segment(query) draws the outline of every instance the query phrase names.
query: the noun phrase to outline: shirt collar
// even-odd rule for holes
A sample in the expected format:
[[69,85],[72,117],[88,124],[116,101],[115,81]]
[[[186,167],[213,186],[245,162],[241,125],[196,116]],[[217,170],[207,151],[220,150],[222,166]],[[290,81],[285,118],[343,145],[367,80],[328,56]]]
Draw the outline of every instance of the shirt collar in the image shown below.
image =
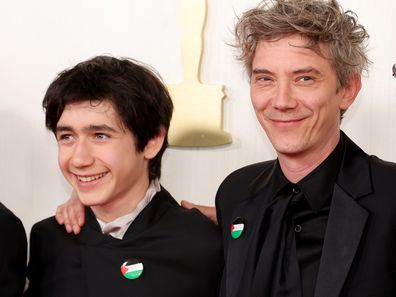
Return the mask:
[[129,227],[136,218],[145,207],[149,204],[156,193],[160,191],[160,184],[157,178],[156,180],[152,180],[144,196],[133,211],[123,216],[119,217],[112,221],[107,223],[104,222],[98,218],[96,218],[99,224],[103,234],[108,234],[118,239],[122,239]]
[[332,152],[323,162],[304,178],[295,184],[289,182],[283,173],[278,162],[274,174],[272,181],[276,194],[284,190],[288,191],[296,186],[302,191],[312,209],[315,213],[319,211],[333,194],[334,185],[336,181],[342,159],[342,154],[344,147],[344,142],[342,134],[339,141],[339,142]]

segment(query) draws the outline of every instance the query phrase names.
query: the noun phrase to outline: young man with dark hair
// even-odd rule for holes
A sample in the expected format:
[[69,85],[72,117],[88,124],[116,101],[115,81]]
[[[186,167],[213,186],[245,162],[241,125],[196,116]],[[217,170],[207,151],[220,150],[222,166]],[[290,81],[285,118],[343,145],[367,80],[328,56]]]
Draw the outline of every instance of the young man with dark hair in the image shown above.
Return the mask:
[[43,101],[43,106],[46,112],[46,125],[56,136],[59,152],[59,165],[63,174],[86,207],[86,224],[79,235],[70,235],[51,217],[34,225],[31,234],[30,260],[28,268],[29,286],[26,296],[181,296],[216,296],[222,257],[219,233],[215,225],[197,211],[187,211],[181,208],[166,190],[159,183],[162,155],[167,145],[167,135],[173,108],[168,92],[160,80],[151,70],[132,60],[101,56],[81,63],[61,73],[49,87]]

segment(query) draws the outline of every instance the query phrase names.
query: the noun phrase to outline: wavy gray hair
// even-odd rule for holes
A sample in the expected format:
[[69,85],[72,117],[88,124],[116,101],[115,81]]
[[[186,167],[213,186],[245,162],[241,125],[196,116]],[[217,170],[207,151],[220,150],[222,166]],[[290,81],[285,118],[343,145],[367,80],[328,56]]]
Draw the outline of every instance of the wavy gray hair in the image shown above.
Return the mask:
[[[260,40],[271,41],[278,40],[285,36],[293,34],[300,34],[308,40],[306,47],[311,49],[321,55],[330,58],[337,74],[339,87],[345,86],[350,76],[355,73],[361,73],[368,70],[370,62],[366,52],[366,43],[369,36],[364,27],[358,23],[356,14],[349,10],[344,12],[336,0],[263,0],[256,8],[246,11],[238,21],[235,28],[236,47],[240,48],[241,52],[238,58],[244,62],[247,71],[250,76],[253,58],[257,44]],[[320,51],[320,44],[327,45],[328,51],[327,55]]]

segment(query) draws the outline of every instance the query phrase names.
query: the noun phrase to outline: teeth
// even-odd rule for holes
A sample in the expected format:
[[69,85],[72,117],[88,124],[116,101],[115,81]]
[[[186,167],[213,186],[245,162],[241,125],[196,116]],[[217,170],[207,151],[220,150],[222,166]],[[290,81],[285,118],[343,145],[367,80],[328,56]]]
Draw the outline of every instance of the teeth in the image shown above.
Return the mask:
[[93,176],[77,176],[78,180],[82,182],[89,182],[100,179],[100,178],[104,177],[107,173],[103,173]]

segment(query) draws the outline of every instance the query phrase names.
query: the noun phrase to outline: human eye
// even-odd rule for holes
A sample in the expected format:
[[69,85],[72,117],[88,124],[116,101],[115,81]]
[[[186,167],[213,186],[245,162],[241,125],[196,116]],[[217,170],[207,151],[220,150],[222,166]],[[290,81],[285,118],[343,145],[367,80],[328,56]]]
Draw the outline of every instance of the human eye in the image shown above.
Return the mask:
[[300,78],[299,76],[299,81],[304,82],[310,81],[314,79],[313,78],[309,76],[301,76]]
[[61,133],[59,134],[57,134],[56,137],[57,141],[63,143],[67,143],[72,141],[73,140],[73,136],[71,134]]
[[256,84],[261,85],[266,85],[270,84],[273,80],[270,76],[266,75],[258,75],[253,78],[253,82]]
[[267,76],[258,76],[257,79],[259,81],[268,82],[266,81],[271,81],[272,80],[271,77]]
[[95,133],[95,139],[100,140],[105,140],[110,138],[110,135],[105,133]]
[[315,81],[314,77],[305,75],[301,76],[299,76],[296,81],[296,83],[301,85],[306,86],[312,85]]

